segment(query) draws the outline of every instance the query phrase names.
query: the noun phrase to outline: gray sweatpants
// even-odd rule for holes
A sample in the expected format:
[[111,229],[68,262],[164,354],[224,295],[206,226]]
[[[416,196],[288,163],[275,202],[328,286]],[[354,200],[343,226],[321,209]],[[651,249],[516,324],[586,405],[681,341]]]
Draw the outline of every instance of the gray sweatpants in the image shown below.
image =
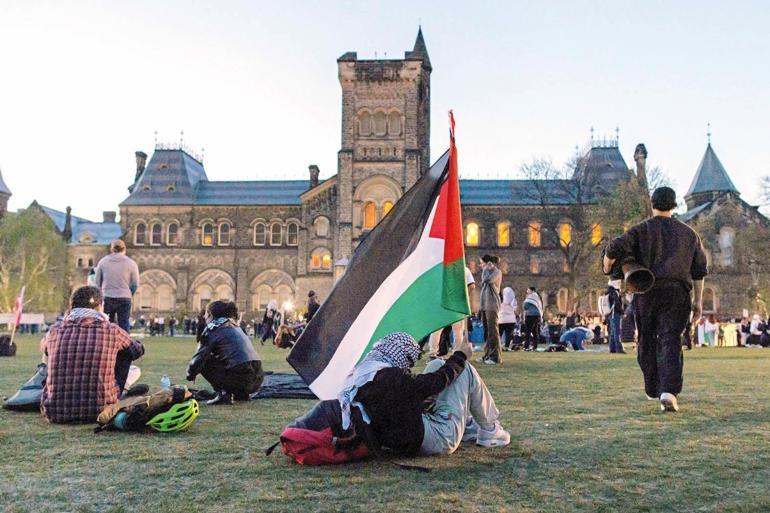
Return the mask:
[[[481,427],[491,428],[499,417],[499,412],[489,391],[474,367],[467,361],[464,371],[444,390],[438,395],[433,412],[423,414],[424,436],[420,451],[423,455],[440,455],[453,453],[460,446],[468,418],[472,416]],[[435,359],[426,366],[424,373],[437,371],[445,362],[441,359]]]

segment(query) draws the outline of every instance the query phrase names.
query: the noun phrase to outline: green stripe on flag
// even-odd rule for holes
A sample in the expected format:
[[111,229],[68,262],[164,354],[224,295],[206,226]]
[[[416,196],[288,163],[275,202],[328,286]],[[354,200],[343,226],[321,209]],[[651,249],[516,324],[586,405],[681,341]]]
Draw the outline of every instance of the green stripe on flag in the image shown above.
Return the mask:
[[443,284],[442,291],[441,306],[445,309],[461,313],[466,316],[470,315],[470,311],[465,274],[465,263],[464,258],[459,258],[443,268]]
[[[369,351],[372,345],[386,335],[396,332],[403,332],[408,333],[418,340],[438,329],[453,323],[466,317],[467,313],[467,291],[465,296],[466,300],[466,311],[454,311],[441,307],[445,268],[442,262],[424,273],[408,287],[394,303],[379,323],[363,352],[359,362]],[[460,265],[463,275],[464,282],[464,265]]]

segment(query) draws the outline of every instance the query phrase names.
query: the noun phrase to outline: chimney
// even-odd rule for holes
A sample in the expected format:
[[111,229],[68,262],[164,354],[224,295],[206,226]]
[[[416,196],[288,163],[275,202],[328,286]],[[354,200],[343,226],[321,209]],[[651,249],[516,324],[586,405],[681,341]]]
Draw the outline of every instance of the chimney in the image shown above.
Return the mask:
[[139,180],[145,169],[146,164],[147,154],[141,151],[135,151],[136,164],[136,168],[135,183]]
[[65,224],[62,233],[62,237],[65,243],[70,243],[72,239],[71,206],[67,206],[66,211]]
[[[636,163],[636,173],[639,186],[643,194],[649,198],[649,186],[646,171],[646,161],[648,153],[644,144],[640,142],[636,147],[634,154],[634,159]],[[645,201],[645,211],[648,216],[652,216],[651,204],[650,206],[649,201]]]
[[310,187],[311,189],[319,185],[319,180],[320,170],[318,166],[313,164],[314,165],[309,165],[310,183]]
[[114,211],[103,211],[103,222],[106,223],[115,223],[116,221],[116,212]]

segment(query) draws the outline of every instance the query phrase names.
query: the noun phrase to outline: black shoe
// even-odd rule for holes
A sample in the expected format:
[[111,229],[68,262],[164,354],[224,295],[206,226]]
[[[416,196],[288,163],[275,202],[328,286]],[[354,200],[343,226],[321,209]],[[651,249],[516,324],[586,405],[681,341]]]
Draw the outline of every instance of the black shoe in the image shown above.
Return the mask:
[[141,396],[149,394],[149,386],[146,384],[136,384],[124,392],[123,397]]
[[215,405],[219,404],[226,405],[232,405],[234,402],[232,394],[224,392],[219,392],[215,398],[210,400],[205,403],[208,405]]
[[198,389],[190,388],[189,390],[197,401],[208,401],[214,399],[219,395],[217,393],[206,389]]

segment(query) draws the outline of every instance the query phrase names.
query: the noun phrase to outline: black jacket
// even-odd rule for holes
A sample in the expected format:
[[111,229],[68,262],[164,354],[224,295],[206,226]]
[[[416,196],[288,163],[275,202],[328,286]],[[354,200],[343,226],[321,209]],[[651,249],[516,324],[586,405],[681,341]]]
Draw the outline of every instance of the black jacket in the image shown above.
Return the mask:
[[189,379],[195,378],[201,371],[209,358],[215,358],[221,361],[227,370],[243,363],[261,360],[253,347],[251,340],[233,320],[228,322],[201,336],[197,350],[188,364],[187,374]]
[[458,351],[453,354],[440,369],[432,373],[412,375],[409,371],[398,368],[388,368],[380,370],[372,381],[360,388],[357,393],[355,399],[362,403],[371,420],[370,425],[364,425],[359,415],[351,415],[357,433],[363,435],[368,446],[376,450],[385,447],[398,454],[415,454],[422,444],[424,433],[422,414],[425,400],[443,391],[464,369],[467,356]]

